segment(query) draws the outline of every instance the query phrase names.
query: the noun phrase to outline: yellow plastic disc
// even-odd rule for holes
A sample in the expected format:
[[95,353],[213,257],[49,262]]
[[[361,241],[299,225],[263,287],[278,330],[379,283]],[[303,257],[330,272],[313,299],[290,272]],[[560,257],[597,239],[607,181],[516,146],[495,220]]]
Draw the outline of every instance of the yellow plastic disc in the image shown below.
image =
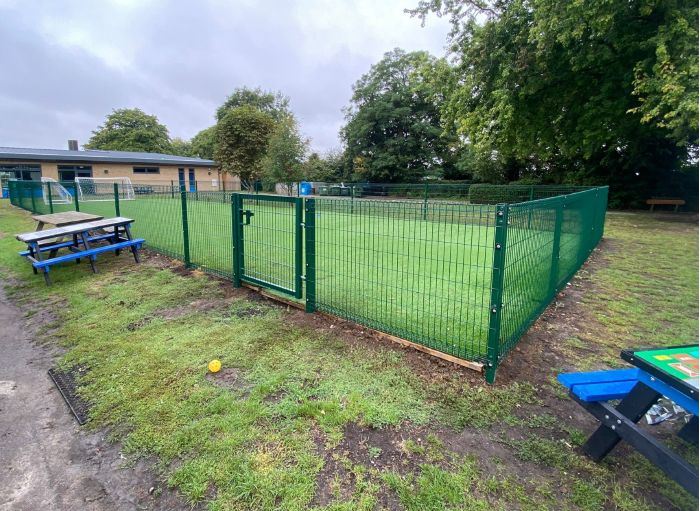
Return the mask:
[[208,368],[210,372],[215,373],[219,372],[221,368],[221,363],[219,360],[215,359],[211,361],[210,361],[208,365]]

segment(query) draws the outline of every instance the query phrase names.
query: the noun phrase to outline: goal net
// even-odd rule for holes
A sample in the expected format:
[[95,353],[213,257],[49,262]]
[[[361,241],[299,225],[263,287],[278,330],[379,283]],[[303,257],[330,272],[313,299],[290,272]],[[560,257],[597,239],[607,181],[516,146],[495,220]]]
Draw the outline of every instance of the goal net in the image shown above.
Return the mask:
[[41,177],[43,201],[46,205],[53,204],[71,204],[73,201],[72,195],[59,183],[55,179],[48,177]]
[[100,178],[88,177],[76,177],[75,180],[78,196],[80,201],[113,201],[115,196],[115,184],[117,185],[118,195],[120,200],[135,200],[134,189],[130,179],[126,177]]

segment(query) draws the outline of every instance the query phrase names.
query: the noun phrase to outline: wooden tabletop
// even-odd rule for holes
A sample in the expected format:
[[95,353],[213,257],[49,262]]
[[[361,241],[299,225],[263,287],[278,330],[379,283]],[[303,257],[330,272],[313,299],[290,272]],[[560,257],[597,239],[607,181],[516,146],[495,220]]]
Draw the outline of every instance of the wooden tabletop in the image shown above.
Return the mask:
[[120,226],[133,223],[132,219],[124,217],[115,217],[113,218],[103,219],[95,221],[69,225],[46,230],[24,233],[16,235],[16,239],[23,242],[29,243],[62,236],[67,236],[104,228],[109,227]]
[[74,211],[67,211],[58,213],[39,215],[34,215],[31,217],[42,225],[47,224],[55,225],[58,227],[80,223],[101,220],[103,216]]

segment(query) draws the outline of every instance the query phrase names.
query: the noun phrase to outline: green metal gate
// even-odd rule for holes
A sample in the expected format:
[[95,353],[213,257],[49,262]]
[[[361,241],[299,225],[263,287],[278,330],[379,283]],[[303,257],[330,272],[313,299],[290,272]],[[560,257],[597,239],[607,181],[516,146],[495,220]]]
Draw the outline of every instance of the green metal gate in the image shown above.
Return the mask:
[[303,198],[250,194],[232,194],[232,216],[234,255],[233,265],[234,284],[239,286],[244,282],[272,289],[298,298],[302,298],[303,228]]

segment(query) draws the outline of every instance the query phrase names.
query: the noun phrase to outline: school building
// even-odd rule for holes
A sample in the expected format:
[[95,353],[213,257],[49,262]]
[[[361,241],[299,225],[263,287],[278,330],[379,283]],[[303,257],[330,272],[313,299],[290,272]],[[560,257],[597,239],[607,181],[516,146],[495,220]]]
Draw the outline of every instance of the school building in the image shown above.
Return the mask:
[[68,150],[0,147],[0,173],[15,179],[41,181],[41,177],[53,178],[58,181],[72,181],[77,177],[111,178],[116,177],[128,177],[134,185],[176,185],[188,190],[217,191],[240,190],[240,181],[238,177],[221,172],[215,161],[204,159],[157,153],[95,150],[78,150],[77,141],[70,141]]

